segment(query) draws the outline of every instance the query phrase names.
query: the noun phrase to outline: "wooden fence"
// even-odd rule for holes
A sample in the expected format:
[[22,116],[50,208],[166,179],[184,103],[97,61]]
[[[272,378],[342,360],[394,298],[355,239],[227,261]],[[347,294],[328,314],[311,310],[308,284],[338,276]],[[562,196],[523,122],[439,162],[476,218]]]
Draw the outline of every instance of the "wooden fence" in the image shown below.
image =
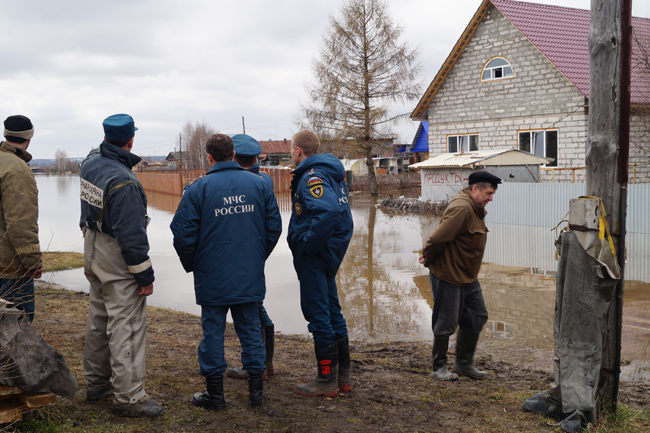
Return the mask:
[[[417,188],[420,187],[420,173],[402,173],[404,174],[392,175],[376,175],[378,190],[393,190]],[[359,176],[351,175],[348,178],[348,184],[350,191],[370,191],[370,180],[368,175]]]
[[[183,169],[181,170],[173,170],[139,171],[135,173],[146,191],[168,194],[172,195],[181,196],[186,185],[194,180],[203,176],[208,171],[203,169]],[[272,177],[274,188],[274,192],[278,193],[285,192],[289,192],[292,177],[291,170],[287,169],[269,168],[262,167],[260,171],[265,173]]]
[[[196,179],[203,176],[208,171],[203,169],[184,169],[178,170],[137,171],[136,175],[146,191],[181,196],[186,185]],[[396,175],[377,175],[378,190],[393,190],[415,188],[420,187],[420,173],[407,173]],[[273,181],[275,193],[284,193],[289,192],[292,178],[291,170],[282,168],[273,168],[261,167],[260,171],[270,175]],[[349,171],[348,184],[350,191],[369,191],[369,176],[355,176]]]

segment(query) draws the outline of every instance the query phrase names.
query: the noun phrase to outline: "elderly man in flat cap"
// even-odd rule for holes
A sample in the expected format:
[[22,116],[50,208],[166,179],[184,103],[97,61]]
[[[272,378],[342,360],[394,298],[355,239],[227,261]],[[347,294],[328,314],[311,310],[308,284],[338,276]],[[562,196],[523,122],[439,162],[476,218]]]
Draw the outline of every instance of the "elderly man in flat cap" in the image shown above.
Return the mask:
[[84,368],[87,384],[86,400],[92,401],[114,396],[114,412],[119,416],[152,417],[162,414],[163,408],[145,393],[145,351],[147,327],[146,297],[153,293],[154,271],[148,254],[149,246],[146,228],[149,219],[147,215],[147,197],[142,186],[131,170],[140,160],[132,151],[136,129],[132,116],[125,114],[116,114],[103,121],[104,139],[98,149],[93,149],[82,163],[80,177],[81,218],[80,226],[84,234],[84,272],[90,284],[89,311],[85,341]]
[[[234,160],[245,170],[261,177],[265,182],[275,201],[273,193],[274,188],[272,179],[268,174],[260,172],[260,168],[257,162],[257,157],[262,151],[261,145],[253,137],[243,134],[237,134],[232,137],[235,155]],[[274,325],[267,312],[262,301],[258,301],[258,312],[262,337],[264,342],[266,355],[265,362],[266,369],[265,375],[275,375],[273,362],[274,350]],[[226,373],[228,376],[240,379],[248,379],[248,372],[241,367],[229,368]]]
[[12,301],[17,307],[22,309],[27,313],[29,320],[33,321],[35,308],[34,297],[34,279],[42,278],[42,261],[38,233],[38,192],[33,173],[27,164],[33,157],[26,151],[34,134],[34,128],[29,118],[21,115],[13,115],[4,120],[4,136],[6,140],[1,142],[0,149],[0,298]]
[[[459,374],[477,380],[487,379],[488,373],[477,369],[473,364],[474,354],[480,333],[488,318],[488,313],[480,285],[477,279],[485,248],[488,231],[484,220],[486,213],[485,207],[493,198],[501,179],[485,171],[478,171],[470,174],[467,188],[458,193],[451,201],[443,215],[440,225],[430,238],[420,257],[420,262],[430,270],[430,278],[434,300],[432,323],[434,338],[432,353],[433,357],[433,377],[439,380],[457,380]],[[449,338],[459,327],[456,346],[456,363],[452,368],[454,374],[447,369],[447,355]]]

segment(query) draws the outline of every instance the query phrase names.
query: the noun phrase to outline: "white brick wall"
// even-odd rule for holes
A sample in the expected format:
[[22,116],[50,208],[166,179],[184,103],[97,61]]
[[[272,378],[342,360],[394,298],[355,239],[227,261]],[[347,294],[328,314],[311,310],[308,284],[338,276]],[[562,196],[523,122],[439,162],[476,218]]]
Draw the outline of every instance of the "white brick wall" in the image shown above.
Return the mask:
[[[585,169],[572,170],[573,167],[584,167],[585,147],[587,138],[588,118],[584,107],[585,99],[582,93],[544,56],[495,8],[492,7],[438,91],[428,109],[430,155],[436,155],[447,151],[447,134],[479,133],[479,150],[517,148],[518,130],[539,129],[558,129],[558,167],[564,170],[541,170],[540,181],[547,182],[584,182]],[[649,133],[644,135],[638,117],[632,119],[631,142],[630,155],[630,162],[649,162],[650,152]],[[504,57],[512,64],[514,78],[480,83],[481,72],[487,61],[496,56]],[[637,166],[636,183],[650,183],[650,166]],[[645,154],[640,150],[638,145],[645,148]]]

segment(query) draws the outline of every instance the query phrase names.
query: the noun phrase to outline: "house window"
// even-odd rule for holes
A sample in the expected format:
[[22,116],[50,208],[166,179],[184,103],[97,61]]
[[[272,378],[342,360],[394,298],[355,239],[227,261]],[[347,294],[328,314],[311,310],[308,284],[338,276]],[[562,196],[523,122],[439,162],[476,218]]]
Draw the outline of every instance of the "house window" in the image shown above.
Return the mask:
[[462,135],[450,135],[447,137],[448,141],[448,153],[458,153],[478,150],[478,134],[466,134]]
[[481,81],[490,81],[513,77],[513,72],[512,68],[510,64],[506,59],[501,57],[497,57],[492,59],[484,66],[481,77]]
[[546,164],[546,166],[553,167],[557,167],[558,137],[558,130],[540,130],[536,131],[519,131],[519,149],[525,151],[529,152],[542,157],[553,158],[553,162]]

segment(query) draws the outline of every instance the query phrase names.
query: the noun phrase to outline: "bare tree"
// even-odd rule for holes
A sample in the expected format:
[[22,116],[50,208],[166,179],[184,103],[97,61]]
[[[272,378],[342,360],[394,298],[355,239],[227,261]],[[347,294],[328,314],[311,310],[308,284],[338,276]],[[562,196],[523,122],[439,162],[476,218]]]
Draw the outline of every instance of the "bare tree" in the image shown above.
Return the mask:
[[205,123],[198,123],[194,124],[187,122],[184,126],[181,132],[181,150],[185,153],[187,168],[194,168],[205,169],[209,168],[205,146],[207,141],[210,136],[216,133],[215,129]]
[[370,177],[372,194],[378,194],[372,155],[378,152],[377,147],[391,136],[391,126],[409,114],[391,112],[391,104],[407,102],[420,96],[421,86],[416,80],[420,71],[417,49],[410,50],[406,43],[401,42],[402,28],[393,22],[385,0],[345,0],[340,11],[341,18],[330,16],[328,29],[325,34],[317,57],[312,64],[315,82],[307,85],[309,103],[301,106],[301,118],[295,122],[300,128],[308,128],[327,137],[328,147],[340,151],[344,150],[350,157],[361,156],[365,158]]
[[63,173],[66,169],[67,153],[65,150],[57,149],[55,153],[55,160],[58,174],[59,173]]

